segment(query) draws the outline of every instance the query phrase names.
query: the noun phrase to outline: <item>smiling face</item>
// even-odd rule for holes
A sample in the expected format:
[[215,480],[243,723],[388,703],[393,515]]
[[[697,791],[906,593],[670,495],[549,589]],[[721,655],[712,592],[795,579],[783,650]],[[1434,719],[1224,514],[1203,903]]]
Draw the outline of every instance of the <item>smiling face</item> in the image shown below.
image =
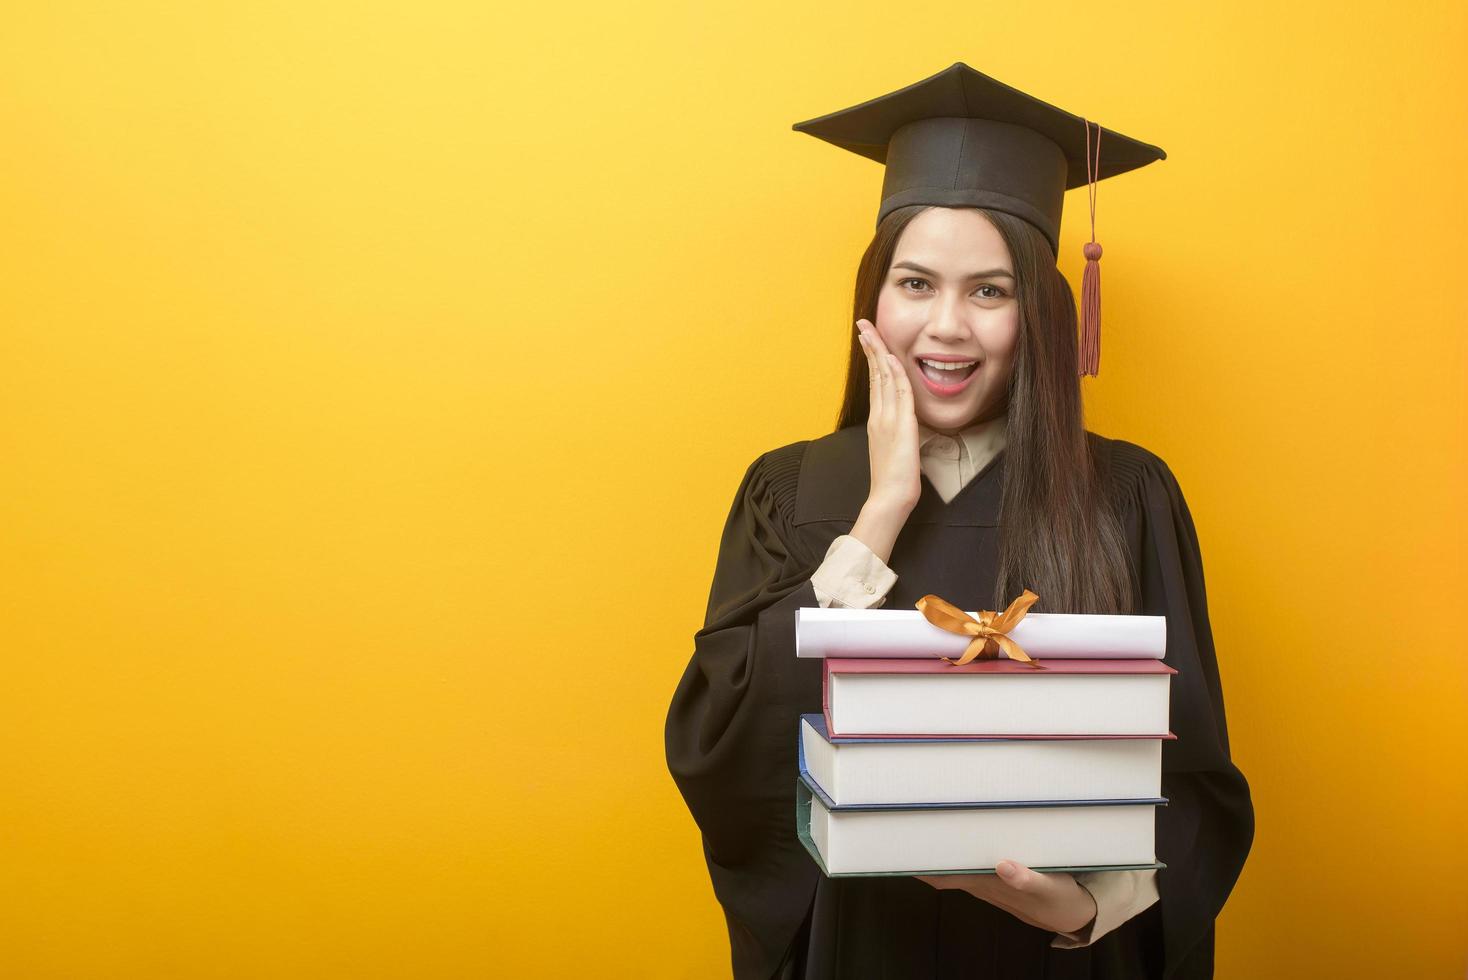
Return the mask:
[[[972,209],[933,207],[917,215],[903,230],[878,296],[875,325],[889,351],[898,358],[909,375],[917,419],[928,427],[952,434],[982,416],[988,416],[1005,398],[1020,326],[1013,264],[1006,244],[996,228],[979,212]],[[923,360],[958,363],[961,370],[942,371],[923,364]]]

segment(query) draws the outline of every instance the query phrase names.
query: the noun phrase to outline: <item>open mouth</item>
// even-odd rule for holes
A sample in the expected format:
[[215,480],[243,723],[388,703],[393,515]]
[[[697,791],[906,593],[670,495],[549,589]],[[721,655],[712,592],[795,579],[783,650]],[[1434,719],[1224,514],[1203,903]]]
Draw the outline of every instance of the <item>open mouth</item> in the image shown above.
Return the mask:
[[916,358],[918,366],[924,385],[932,395],[942,398],[953,398],[964,392],[982,365],[980,360],[953,362],[959,367],[940,366],[940,362],[931,361],[925,358]]
[[961,384],[975,373],[979,365],[977,361],[969,363],[966,367],[956,369],[935,367],[935,362],[919,359],[919,368],[924,377],[935,384],[944,387],[950,387]]

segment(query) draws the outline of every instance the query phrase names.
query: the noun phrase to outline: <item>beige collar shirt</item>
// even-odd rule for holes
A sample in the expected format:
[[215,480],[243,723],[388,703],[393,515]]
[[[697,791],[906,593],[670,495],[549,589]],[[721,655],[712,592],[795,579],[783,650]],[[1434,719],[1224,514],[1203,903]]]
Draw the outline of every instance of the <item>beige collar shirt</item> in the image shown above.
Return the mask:
[[[923,473],[945,502],[950,502],[1005,445],[1005,416],[969,426],[951,437],[919,423],[919,463]],[[874,608],[882,606],[897,577],[890,567],[858,539],[849,534],[836,537],[811,581],[821,607]],[[1096,900],[1097,916],[1088,928],[1074,933],[1056,933],[1050,945],[1056,948],[1077,948],[1091,944],[1158,901],[1155,870],[1141,870],[1075,873],[1074,877]]]
[[920,467],[945,502],[950,502],[1005,445],[1005,416],[1000,417],[967,427],[954,436],[943,434],[918,422]]

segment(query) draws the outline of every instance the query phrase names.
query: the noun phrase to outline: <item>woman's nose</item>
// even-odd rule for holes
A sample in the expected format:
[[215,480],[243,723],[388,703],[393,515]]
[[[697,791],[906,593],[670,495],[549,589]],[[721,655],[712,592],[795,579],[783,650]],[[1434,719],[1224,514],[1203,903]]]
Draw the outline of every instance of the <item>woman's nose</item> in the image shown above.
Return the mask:
[[960,300],[951,297],[942,299],[933,307],[934,313],[929,326],[930,332],[936,337],[951,341],[960,340],[968,335],[969,329],[964,317]]

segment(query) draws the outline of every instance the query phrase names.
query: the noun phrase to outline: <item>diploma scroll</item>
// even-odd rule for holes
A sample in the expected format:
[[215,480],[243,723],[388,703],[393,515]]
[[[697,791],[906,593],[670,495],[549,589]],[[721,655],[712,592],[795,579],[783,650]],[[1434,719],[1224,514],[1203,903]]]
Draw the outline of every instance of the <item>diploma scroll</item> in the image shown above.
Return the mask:
[[[796,656],[803,658],[959,658],[974,638],[945,630],[929,622],[921,611],[802,607],[796,613]],[[1153,615],[1029,613],[1007,633],[1032,658],[1162,659],[1165,653],[1166,617]]]

